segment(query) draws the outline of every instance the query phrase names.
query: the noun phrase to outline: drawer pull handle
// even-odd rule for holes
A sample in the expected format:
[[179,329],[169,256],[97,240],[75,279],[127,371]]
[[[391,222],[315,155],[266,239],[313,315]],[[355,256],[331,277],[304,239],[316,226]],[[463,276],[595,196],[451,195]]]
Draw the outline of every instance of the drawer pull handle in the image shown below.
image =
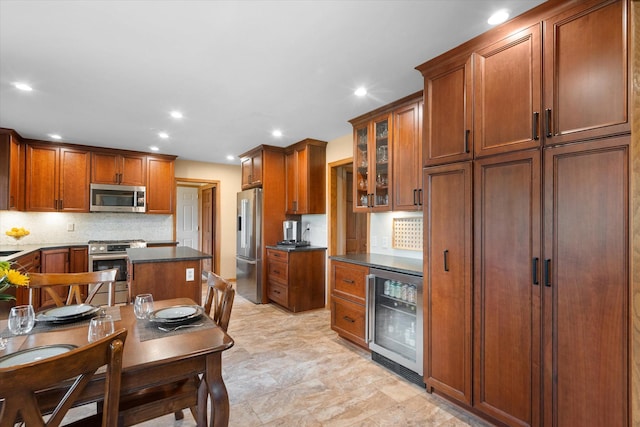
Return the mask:
[[449,271],[449,264],[448,260],[449,250],[445,250],[443,254],[444,256],[444,271],[447,272]]
[[272,271],[276,274],[280,274],[280,271],[278,270],[274,270]]
[[276,290],[273,290],[273,293],[278,294],[280,294],[280,291]]
[[344,316],[343,319],[344,320],[351,323],[355,323],[355,320],[351,318],[348,316]]
[[343,282],[350,284],[354,284],[355,283],[354,280],[347,279],[343,279],[342,278]]

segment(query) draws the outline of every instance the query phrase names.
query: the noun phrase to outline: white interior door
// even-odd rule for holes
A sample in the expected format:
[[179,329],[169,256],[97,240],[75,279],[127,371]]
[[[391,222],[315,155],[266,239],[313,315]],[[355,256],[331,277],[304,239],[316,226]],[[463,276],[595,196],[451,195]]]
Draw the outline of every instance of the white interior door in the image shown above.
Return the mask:
[[177,209],[176,218],[177,240],[179,245],[193,248],[199,250],[199,233],[198,226],[199,222],[198,217],[199,213],[198,202],[198,189],[195,187],[177,186]]

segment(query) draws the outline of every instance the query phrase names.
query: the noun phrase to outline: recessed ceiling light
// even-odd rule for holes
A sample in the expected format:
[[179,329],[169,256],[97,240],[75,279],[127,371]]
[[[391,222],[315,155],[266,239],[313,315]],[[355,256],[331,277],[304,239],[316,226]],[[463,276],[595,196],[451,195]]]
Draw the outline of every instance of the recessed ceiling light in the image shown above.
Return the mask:
[[159,147],[155,146],[151,146],[148,148],[152,151],[159,151]]
[[13,86],[20,90],[25,91],[32,91],[33,89],[31,86],[25,83],[21,82],[17,82],[13,84],[15,85]]
[[169,138],[169,134],[165,132],[160,132],[159,131],[158,136],[163,139],[167,139]]
[[59,140],[62,139],[61,135],[57,134],[49,134],[49,137],[55,140]]
[[272,133],[272,135],[275,137],[281,137],[283,135],[281,130],[276,129],[276,131],[275,129]]
[[506,21],[509,17],[509,13],[507,10],[503,9],[498,11],[491,15],[487,22],[491,25],[497,25]]
[[362,87],[360,87],[353,93],[357,96],[362,97],[366,95],[367,93],[367,92],[366,88]]
[[226,159],[227,157],[227,161],[228,160],[232,161],[235,160],[235,156],[231,155],[227,155]]
[[183,114],[179,111],[171,111],[170,113],[171,117],[176,118],[174,119],[179,119],[183,118]]

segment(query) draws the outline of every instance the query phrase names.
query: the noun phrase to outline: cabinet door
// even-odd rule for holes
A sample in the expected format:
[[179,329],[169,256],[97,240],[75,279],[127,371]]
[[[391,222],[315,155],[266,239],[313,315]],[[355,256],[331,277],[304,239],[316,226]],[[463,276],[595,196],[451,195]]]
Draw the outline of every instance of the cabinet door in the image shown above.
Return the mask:
[[251,185],[261,185],[263,180],[262,178],[263,170],[263,153],[261,152],[253,156],[252,155],[251,180]]
[[26,190],[26,205],[25,207],[27,211],[57,211],[59,180],[58,172],[59,148],[55,147],[28,145],[26,151],[26,175],[25,180]]
[[115,153],[102,153],[94,152],[91,156],[91,183],[106,184],[117,184],[119,179],[120,167],[119,168],[121,157]]
[[21,167],[20,162],[20,143],[14,135],[0,131],[0,210],[9,210],[20,209],[22,198],[20,194],[20,171]]
[[472,168],[470,161],[451,165],[431,167],[424,169],[425,210],[424,218],[428,221],[425,231],[424,266],[426,281],[424,302],[425,360],[424,380],[427,386],[460,401],[471,404],[472,392],[472,261]]
[[536,24],[474,54],[474,143],[476,157],[536,147],[540,145],[541,78],[541,55],[540,24]]
[[446,64],[436,69],[428,71],[424,74],[425,86],[425,100],[424,121],[425,143],[423,154],[425,166],[472,159],[473,142],[472,117],[472,66],[470,57],[460,61]]
[[627,2],[622,0],[607,1],[588,2],[544,22],[544,58],[545,144],[552,145],[599,136],[629,131],[628,96],[629,91],[628,58],[629,49],[627,31],[628,25]]
[[369,156],[369,163],[370,167],[369,178],[369,188],[374,189],[370,196],[371,198],[370,206],[373,211],[389,211],[393,200],[392,187],[392,133],[393,131],[391,113],[373,120],[372,134],[373,138]]
[[87,151],[64,148],[60,148],[58,210],[69,212],[89,212],[89,202],[90,198],[89,191],[90,187],[89,183],[90,177],[90,153]]
[[422,201],[421,193],[422,189],[422,137],[421,103],[415,103],[396,110],[393,114],[394,125],[393,130],[393,206],[394,210],[412,211],[421,209]]
[[285,154],[286,188],[286,214],[294,214],[298,213],[299,204],[298,189],[299,186],[298,181],[298,168],[299,164],[298,159],[298,154],[297,150],[293,150],[290,152]]
[[241,181],[243,189],[249,188],[251,184],[252,166],[252,158],[249,157],[241,159],[241,171],[242,181]]
[[559,426],[596,425],[629,426],[629,299],[629,222],[629,135],[622,137],[550,149],[545,152],[545,222],[544,255],[548,276],[544,288],[544,395],[548,402],[545,406],[544,424]]
[[[41,250],[41,273],[69,273],[69,248],[64,248],[60,249]],[[40,295],[40,307],[51,307],[55,306],[55,302],[50,296],[48,292],[41,290]],[[67,297],[68,287],[61,286],[54,288],[56,292],[63,300]]]
[[363,123],[354,127],[354,163],[353,167],[354,171],[353,191],[354,197],[354,203],[353,207],[355,212],[367,212],[369,204],[369,171],[368,167],[369,161],[369,123]]
[[538,150],[501,155],[476,161],[474,175],[474,386],[473,396],[474,407],[506,424],[524,426],[540,424],[540,288],[538,272],[541,232],[541,209],[540,154]]
[[146,156],[126,155],[121,155],[121,168],[119,184],[125,185],[142,186],[146,186]]
[[174,160],[149,157],[147,168],[148,173],[147,184],[147,213],[154,214],[172,214],[174,211]]

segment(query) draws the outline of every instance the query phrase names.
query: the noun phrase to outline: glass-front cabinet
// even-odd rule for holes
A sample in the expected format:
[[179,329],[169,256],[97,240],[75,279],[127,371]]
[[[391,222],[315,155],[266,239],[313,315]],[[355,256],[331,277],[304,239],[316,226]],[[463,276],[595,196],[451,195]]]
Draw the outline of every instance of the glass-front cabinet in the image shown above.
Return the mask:
[[387,114],[373,120],[354,126],[354,211],[385,211],[390,210],[390,204],[392,200],[390,189],[392,188],[390,180],[391,174],[391,149],[390,145],[391,125],[391,115]]

